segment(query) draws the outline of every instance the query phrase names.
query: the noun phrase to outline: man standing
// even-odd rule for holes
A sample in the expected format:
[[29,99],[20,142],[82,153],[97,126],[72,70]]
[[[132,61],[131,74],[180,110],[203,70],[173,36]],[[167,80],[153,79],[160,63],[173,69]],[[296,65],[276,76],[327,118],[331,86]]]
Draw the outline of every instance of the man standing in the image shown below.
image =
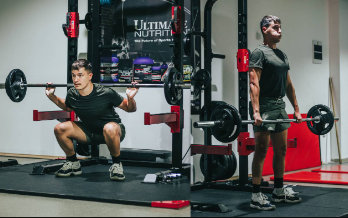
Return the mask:
[[271,15],[267,15],[260,21],[260,26],[263,36],[263,44],[259,46],[251,53],[249,66],[250,92],[251,101],[250,104],[250,115],[255,121],[254,125],[255,141],[255,152],[252,167],[252,175],[253,191],[251,199],[250,207],[261,210],[270,210],[275,209],[275,205],[271,204],[266,195],[261,192],[260,186],[262,178],[262,171],[269,144],[271,138],[274,151],[273,164],[275,180],[272,196],[272,202],[279,202],[296,203],[302,200],[292,188],[283,185],[283,178],[285,167],[285,158],[287,147],[287,130],[290,126],[290,123],[272,124],[263,124],[262,120],[288,119],[283,98],[286,94],[294,109],[294,118],[300,123],[302,119],[296,97],[295,90],[290,78],[289,71],[289,63],[286,55],[281,50],[277,49],[277,43],[279,43],[282,35],[281,28],[281,22],[279,18]]
[[46,90],[46,94],[50,100],[63,110],[68,111],[74,111],[81,120],[76,122],[69,121],[61,123],[55,126],[54,132],[60,146],[66,155],[66,163],[56,172],[56,176],[61,177],[67,177],[73,175],[78,175],[82,174],[80,162],[77,160],[72,140],[75,139],[78,143],[87,144],[98,144],[105,143],[109,150],[112,158],[113,164],[110,168],[110,179],[120,181],[125,180],[122,164],[120,160],[120,142],[125,138],[125,128],[119,116],[115,111],[114,107],[120,108],[127,112],[136,112],[136,104],[134,97],[139,90],[135,88],[128,88],[126,92],[127,100],[112,89],[91,82],[92,76],[92,67],[91,63],[83,59],[75,61],[72,65],[72,79],[74,87],[69,90],[65,99],[59,98],[54,93],[56,89],[48,87]]

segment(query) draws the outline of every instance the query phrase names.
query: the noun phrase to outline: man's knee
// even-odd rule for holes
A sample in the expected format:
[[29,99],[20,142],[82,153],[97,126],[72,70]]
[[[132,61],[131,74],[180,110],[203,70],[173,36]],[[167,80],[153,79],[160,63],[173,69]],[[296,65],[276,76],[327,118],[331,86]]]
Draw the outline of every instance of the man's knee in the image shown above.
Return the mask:
[[67,134],[69,131],[70,129],[71,131],[72,127],[71,121],[66,122],[60,123],[55,126],[54,131],[55,135],[60,135]]
[[256,145],[255,154],[254,154],[257,158],[264,159],[265,159],[268,151],[268,146],[270,145],[266,144],[268,145],[264,144],[258,144]]
[[274,155],[277,156],[285,157],[286,155],[287,150],[287,146],[285,145],[280,146],[278,149],[274,149]]
[[103,129],[103,134],[106,136],[112,137],[113,136],[119,136],[120,138],[121,134],[121,129],[119,125],[120,124],[118,124],[114,122],[110,122],[106,124]]

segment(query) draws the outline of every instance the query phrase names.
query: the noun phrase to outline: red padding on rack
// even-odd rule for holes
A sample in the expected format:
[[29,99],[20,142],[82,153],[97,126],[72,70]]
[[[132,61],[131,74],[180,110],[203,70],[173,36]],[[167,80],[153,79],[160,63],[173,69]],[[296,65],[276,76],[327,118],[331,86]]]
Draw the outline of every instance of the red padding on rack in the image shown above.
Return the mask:
[[[288,147],[286,156],[285,161],[285,172],[291,171],[309,168],[321,166],[320,152],[319,141],[319,136],[312,133],[308,128],[306,122],[303,122],[299,124],[295,123],[291,123],[291,126],[288,130],[288,139],[297,139],[297,148],[292,148]],[[272,147],[270,147],[267,154],[264,164],[263,175],[273,175],[273,156],[274,152]],[[290,114],[288,118],[292,119],[294,115]],[[301,115],[303,118],[307,117],[306,113]]]
[[250,53],[248,49],[238,49],[237,56],[237,66],[238,72],[248,72],[249,68],[249,53]]
[[[253,138],[249,138],[249,132],[242,132],[238,137],[238,151],[239,155],[243,156],[247,156],[253,152],[254,152],[255,148],[255,139]],[[288,139],[287,142],[287,147],[290,148],[296,148],[297,146],[297,138],[293,138],[295,139]],[[269,147],[273,147],[272,142],[270,142]]]
[[176,122],[177,120],[177,114],[175,113],[159,114],[155,114],[145,113],[144,116],[144,125],[149,125],[156,124],[167,123]]
[[178,209],[189,206],[190,205],[190,201],[186,200],[178,200],[176,201],[155,201],[151,203],[151,207],[167,208],[174,209]]
[[[348,174],[336,173],[324,173],[310,172],[306,171],[304,172],[300,172],[284,175],[284,181],[291,182],[316,183],[323,184],[325,184],[348,185]],[[271,177],[271,180],[274,180],[274,177]]]
[[312,170],[312,172],[316,172],[329,173],[343,173],[348,174],[348,165],[327,165],[325,166],[321,166],[321,168],[316,169]]
[[48,111],[40,112],[37,110],[33,110],[33,121],[52,120],[69,120],[73,121],[77,120],[77,118],[75,114],[75,112],[57,111]]
[[[158,114],[154,114],[152,115],[149,113],[144,113],[144,125],[148,125],[164,123],[168,125],[171,129],[171,133],[180,133],[181,129],[180,116],[180,106],[171,106],[171,113]],[[182,117],[183,115],[185,113],[182,113]]]

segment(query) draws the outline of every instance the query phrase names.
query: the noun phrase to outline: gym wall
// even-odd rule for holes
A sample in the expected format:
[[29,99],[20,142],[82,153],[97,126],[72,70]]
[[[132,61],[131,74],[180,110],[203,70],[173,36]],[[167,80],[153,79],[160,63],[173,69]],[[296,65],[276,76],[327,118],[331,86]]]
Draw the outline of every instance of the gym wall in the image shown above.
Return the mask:
[[[248,47],[252,52],[262,41],[262,35],[259,27],[259,23],[263,16],[269,14],[279,16],[282,22],[282,26],[283,38],[277,47],[286,53],[290,62],[290,72],[291,78],[296,90],[296,93],[301,113],[307,113],[310,108],[316,104],[321,104],[330,105],[329,78],[330,74],[329,51],[329,12],[329,6],[332,0],[309,0],[305,1],[299,0],[248,0]],[[226,54],[226,60],[215,60],[213,64],[213,73],[212,71],[213,84],[217,85],[217,94],[213,92],[214,100],[220,100],[220,93],[223,100],[233,105],[238,106],[238,73],[236,65],[236,60],[238,32],[238,0],[220,0],[215,3],[213,10],[213,53]],[[336,141],[335,131],[333,127],[331,133],[320,137],[321,145],[322,160],[325,164],[333,159],[337,159],[337,146],[331,142]],[[323,48],[323,59],[321,64],[313,64],[312,59],[312,40],[317,40],[322,42]],[[347,0],[340,0],[339,16],[341,21],[347,20],[347,15],[342,12],[347,11]],[[203,143],[203,132],[199,129],[193,129],[193,133],[194,143]],[[340,69],[336,72],[337,76],[346,69],[342,64],[342,60],[347,54],[340,44],[340,53],[337,55],[341,61]],[[339,25],[340,30],[340,43],[347,37],[347,28],[343,26],[343,21]],[[339,92],[343,93],[347,91],[341,86],[334,84],[335,88],[335,96],[339,96]],[[346,102],[340,103],[337,99],[335,106],[343,111],[343,107],[348,107]],[[285,97],[287,106],[286,110],[289,114],[294,112],[290,102]],[[199,169],[195,169],[195,181],[203,180]],[[342,114],[337,113],[341,118],[340,124],[342,133],[344,126],[341,124],[346,120]],[[348,155],[347,149],[342,148],[342,157],[347,159]],[[195,155],[194,159],[195,167],[199,166],[199,155]],[[253,154],[249,156],[249,172],[251,172],[251,167]],[[342,136],[341,142],[343,148],[346,139]],[[233,149],[236,153],[236,142],[233,142]],[[338,31],[338,26],[335,31],[331,35],[337,35]],[[213,144],[222,144],[214,139]],[[206,1],[202,1],[202,11]],[[221,86],[216,81],[224,81]],[[194,116],[193,121],[198,120],[198,116]],[[340,75],[340,82],[345,80]],[[251,125],[249,125],[249,133],[251,130]],[[347,42],[345,42],[345,48],[347,48]]]
[[[345,133],[348,131],[347,117],[344,112],[346,112],[348,108],[348,99],[344,96],[347,92],[347,87],[345,83],[348,79],[347,75],[348,67],[347,59],[348,57],[348,44],[347,40],[348,32],[348,28],[346,24],[348,17],[347,13],[348,7],[348,0],[331,0],[329,6],[329,17],[330,29],[329,33],[330,39],[330,75],[333,81],[333,91],[336,114],[336,116],[340,116],[341,121],[337,123],[339,139],[341,148],[342,159],[348,159],[348,150],[347,143],[348,139]],[[332,158],[337,160],[339,158],[337,146],[336,132],[334,130],[330,132],[331,140],[330,139],[331,146],[331,152]]]
[[[348,15],[347,13],[348,9],[348,0],[339,0],[339,10],[340,18],[339,22],[340,32],[339,37],[340,35],[339,43],[340,41],[340,69],[339,73],[340,77],[339,81],[340,85],[340,93],[341,99],[336,103],[340,108],[340,113],[338,114],[341,118],[341,122],[339,122],[339,126],[341,127],[340,132],[340,137],[342,157],[344,159],[348,159],[348,137],[346,133],[348,132],[348,117],[346,113],[348,110],[348,99],[345,95],[348,91],[347,83],[348,79],[348,74],[347,76],[348,68],[348,43],[347,39],[348,35],[348,29],[347,25]],[[336,139],[334,133],[331,132],[333,139]],[[337,158],[337,155],[333,156]]]
[[[0,71],[0,81],[5,82],[6,77],[12,69],[19,68],[26,74],[28,83],[44,83],[50,81],[56,83],[66,83],[67,47],[67,39],[63,32],[61,27],[66,21],[66,15],[69,1],[53,0],[0,0],[0,27],[3,31],[0,37],[0,58],[1,62]],[[45,95],[43,88],[29,88],[25,99],[20,103],[13,103],[7,96],[5,90],[1,90],[0,100],[2,108],[0,130],[1,145],[0,152],[9,153],[64,156],[55,138],[53,130],[58,121],[49,121],[33,122],[32,114],[34,109],[41,111],[48,111],[59,110]],[[120,148],[129,148],[163,150],[172,150],[172,139],[169,127],[164,124],[144,126],[144,111],[153,114],[170,112],[170,108],[165,99],[162,89],[148,89],[142,88],[135,98],[138,108],[137,112],[129,114],[117,109],[126,128],[126,137]],[[184,90],[185,125],[183,136],[183,153],[187,150],[190,143],[190,130],[189,126],[190,118],[190,90]],[[87,32],[84,25],[80,25],[80,32],[78,53],[87,53]],[[79,11],[81,19],[86,15],[88,5],[86,0],[79,0]],[[64,98],[66,94],[66,88],[56,88],[56,95]],[[108,155],[106,146],[101,146],[101,155]],[[119,88],[115,90],[126,98],[125,89]],[[189,158],[185,158],[185,162],[189,162]]]

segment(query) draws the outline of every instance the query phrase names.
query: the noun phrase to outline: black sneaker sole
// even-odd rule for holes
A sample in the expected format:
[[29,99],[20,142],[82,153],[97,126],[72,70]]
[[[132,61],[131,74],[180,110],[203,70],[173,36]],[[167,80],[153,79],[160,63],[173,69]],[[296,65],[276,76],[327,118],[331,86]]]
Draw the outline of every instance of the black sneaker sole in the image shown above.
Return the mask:
[[275,205],[274,207],[261,207],[256,205],[250,204],[250,207],[254,209],[265,211],[275,210],[273,209],[275,209]]
[[300,198],[297,200],[283,199],[276,199],[272,198],[272,202],[279,203],[284,203],[282,202],[287,203],[299,203],[303,200]]
[[116,181],[124,181],[125,179],[125,177],[110,177],[111,180]]
[[56,173],[55,175],[58,177],[69,177],[73,175],[76,176],[78,176],[82,174],[82,171],[75,171],[77,172],[72,172],[64,174]]

